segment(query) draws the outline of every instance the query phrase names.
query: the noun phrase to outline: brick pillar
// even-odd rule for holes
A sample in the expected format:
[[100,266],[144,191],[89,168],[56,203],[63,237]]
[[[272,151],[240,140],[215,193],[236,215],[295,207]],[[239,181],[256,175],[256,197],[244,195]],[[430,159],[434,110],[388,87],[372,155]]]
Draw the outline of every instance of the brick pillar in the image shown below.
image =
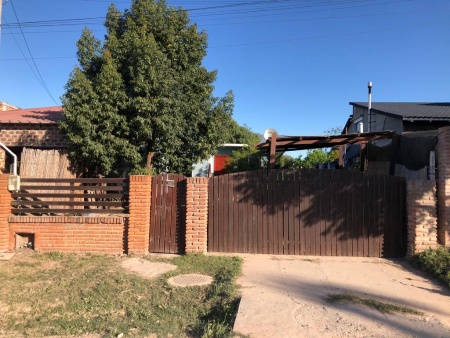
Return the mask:
[[195,177],[193,178],[187,178],[186,197],[186,244],[185,253],[207,253],[207,230],[208,208],[208,178],[202,177]]
[[[4,171],[6,166],[6,151],[2,148],[0,148],[0,172]],[[9,171],[8,169],[7,171]]]
[[9,227],[8,218],[11,212],[11,202],[12,200],[11,193],[8,191],[7,186],[9,174],[0,174],[0,251],[9,251]]
[[151,176],[145,175],[135,175],[130,176],[129,191],[129,212],[128,235],[128,253],[137,254],[147,254],[149,249],[150,212],[151,200]]
[[438,242],[443,245],[450,247],[450,127],[446,126],[438,129],[438,142],[436,148],[437,170],[437,199],[438,207],[437,205],[438,223],[437,229],[438,237]]
[[434,249],[438,247],[437,235],[436,190],[434,181],[420,180],[407,180],[407,202],[406,200],[407,209],[408,241],[407,256],[411,256],[430,248]]

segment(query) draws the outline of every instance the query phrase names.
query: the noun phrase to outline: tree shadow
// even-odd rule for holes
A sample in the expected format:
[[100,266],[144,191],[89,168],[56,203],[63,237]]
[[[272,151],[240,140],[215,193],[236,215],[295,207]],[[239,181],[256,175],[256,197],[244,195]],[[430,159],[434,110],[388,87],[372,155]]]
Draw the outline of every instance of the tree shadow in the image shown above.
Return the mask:
[[[316,255],[333,256],[364,256],[405,257],[407,244],[406,231],[405,179],[397,177],[367,174],[358,171],[309,169],[287,170],[280,169],[237,173],[212,178],[210,182],[210,216],[209,221],[213,251]],[[219,241],[214,236],[223,237]]]
[[26,113],[21,116],[24,118],[29,119],[29,122],[44,123],[55,123],[63,119],[62,111],[57,109],[53,110],[50,109],[46,110],[36,109],[38,110],[28,109],[28,114]]
[[[247,321],[261,322],[281,319],[271,314],[269,309],[278,308],[287,316],[286,323],[306,324],[315,318],[296,315],[301,311],[305,312],[314,307],[325,314],[331,309],[338,311],[341,316],[355,319],[355,325],[361,320],[368,320],[412,336],[432,336],[427,330],[439,331],[432,321],[418,325],[407,324],[417,322],[417,318],[396,314],[385,315],[361,305],[353,304],[332,304],[327,301],[328,295],[352,295],[363,298],[411,308],[425,313],[426,317],[435,316],[441,321],[448,324],[448,310],[445,304],[450,292],[431,280],[428,276],[410,266],[406,261],[392,260],[376,260],[329,258],[324,258],[311,261],[295,257],[291,259],[259,259],[244,265],[243,277],[241,281],[244,285],[242,299],[252,304],[253,315],[245,317]],[[319,325],[327,326],[327,322],[317,318]],[[299,322],[299,318],[305,318],[305,323]],[[305,325],[296,325],[301,330]]]

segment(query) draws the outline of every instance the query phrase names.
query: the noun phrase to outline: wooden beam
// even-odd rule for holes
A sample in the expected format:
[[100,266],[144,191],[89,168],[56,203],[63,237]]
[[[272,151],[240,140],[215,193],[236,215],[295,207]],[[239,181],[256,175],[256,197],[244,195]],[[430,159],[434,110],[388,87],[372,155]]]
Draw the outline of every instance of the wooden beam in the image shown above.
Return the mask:
[[339,147],[339,158],[338,167],[341,168],[344,166],[344,157],[343,159],[344,151],[344,147],[346,146],[342,145],[340,146]]
[[[288,139],[280,138],[276,143],[276,149],[286,151],[293,150],[312,149],[330,147],[348,144],[352,144],[378,140],[389,139],[393,137],[391,132],[388,134],[385,133],[381,134],[368,134],[370,135],[357,134],[341,135],[326,137],[299,137],[295,139]],[[270,148],[273,142],[268,142],[257,145],[257,148]]]
[[396,160],[399,142],[399,139],[397,134],[395,134],[392,139],[391,146],[390,163],[389,170],[389,174],[390,176],[394,176],[395,174]]
[[367,170],[367,142],[363,142],[365,143],[361,143],[360,148],[360,171],[364,171],[363,172]]
[[277,136],[278,136],[276,132],[274,132],[271,137],[270,142],[269,164],[269,169],[273,169],[275,168],[276,156],[277,140]]

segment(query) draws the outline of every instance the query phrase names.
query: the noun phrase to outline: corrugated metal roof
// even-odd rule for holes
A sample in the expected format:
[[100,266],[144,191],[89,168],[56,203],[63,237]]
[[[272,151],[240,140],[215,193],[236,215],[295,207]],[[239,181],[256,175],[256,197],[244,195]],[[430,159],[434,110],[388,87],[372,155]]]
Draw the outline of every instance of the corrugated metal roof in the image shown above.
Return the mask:
[[[401,116],[405,119],[450,119],[450,102],[377,102],[372,102],[372,110],[382,113]],[[365,102],[350,102],[350,105],[362,107],[367,109],[369,103]]]
[[21,109],[17,109],[5,111],[0,111],[0,123],[16,123],[39,124],[54,124],[63,118],[61,106],[53,106],[49,107],[33,108]]

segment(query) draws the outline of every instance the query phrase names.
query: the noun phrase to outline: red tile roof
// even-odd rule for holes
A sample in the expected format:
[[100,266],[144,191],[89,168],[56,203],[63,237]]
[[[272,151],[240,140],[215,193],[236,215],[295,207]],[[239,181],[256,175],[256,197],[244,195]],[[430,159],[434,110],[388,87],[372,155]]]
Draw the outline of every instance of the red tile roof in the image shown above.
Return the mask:
[[63,118],[61,106],[53,106],[49,107],[33,108],[21,109],[17,109],[5,111],[0,111],[0,123],[16,123],[39,124],[54,124]]

